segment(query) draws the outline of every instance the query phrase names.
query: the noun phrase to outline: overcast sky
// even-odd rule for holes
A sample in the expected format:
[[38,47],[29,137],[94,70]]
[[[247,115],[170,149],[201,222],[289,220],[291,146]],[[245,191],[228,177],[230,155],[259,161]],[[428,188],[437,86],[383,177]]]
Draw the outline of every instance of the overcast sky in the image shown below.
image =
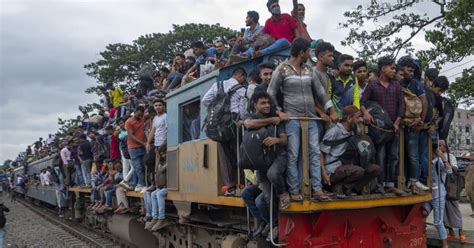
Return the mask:
[[[84,65],[99,60],[98,54],[110,43],[128,43],[140,36],[148,33],[169,31],[172,24],[199,23],[212,24],[216,23],[238,30],[243,26],[247,10],[255,10],[260,13],[262,25],[269,15],[265,5],[266,0],[149,0],[96,0],[70,0],[54,1],[40,0],[22,1],[0,0],[0,163],[7,159],[14,159],[16,155],[40,137],[47,137],[48,133],[53,133],[58,129],[57,118],[71,118],[79,114],[77,106],[97,101],[97,96],[85,94],[84,90],[97,82],[85,75]],[[306,6],[306,20],[312,38],[322,38],[335,44],[341,52],[352,53],[352,49],[340,47],[340,41],[345,37],[346,31],[338,29],[338,23],[344,21],[343,11],[355,7],[355,0],[301,0]],[[291,8],[291,0],[281,0],[282,12],[289,12]],[[424,46],[423,35],[413,40],[417,47]],[[445,73],[449,76],[461,72],[461,67]],[[429,12],[431,4],[427,3],[419,9]],[[453,66],[447,65],[446,70]]]

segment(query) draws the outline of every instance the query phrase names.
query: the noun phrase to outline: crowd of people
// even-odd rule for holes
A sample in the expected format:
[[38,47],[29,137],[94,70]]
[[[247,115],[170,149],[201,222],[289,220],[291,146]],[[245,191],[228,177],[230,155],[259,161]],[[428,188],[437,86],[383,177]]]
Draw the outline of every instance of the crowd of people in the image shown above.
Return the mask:
[[[448,239],[441,217],[445,213],[444,201],[436,201],[444,187],[437,179],[451,173],[456,164],[448,156],[439,126],[443,118],[443,94],[449,87],[448,79],[433,68],[423,70],[419,61],[406,55],[396,61],[388,56],[379,58],[375,67],[348,54],[337,55],[334,45],[326,41],[311,39],[304,22],[305,6],[294,1],[294,9],[290,15],[281,12],[278,0],[268,0],[267,7],[271,15],[263,27],[259,23],[259,13],[248,10],[245,22],[247,28],[239,35],[216,41],[195,41],[190,50],[176,55],[168,67],[161,67],[157,73],[144,70],[136,89],[125,91],[109,82],[102,101],[103,109],[95,114],[84,113],[78,117],[74,133],[60,140],[50,135],[46,141],[40,140],[34,144],[34,153],[29,146],[26,155],[40,157],[43,152],[56,144],[59,148],[59,155],[53,167],[43,170],[39,176],[40,185],[55,185],[58,199],[67,194],[66,187],[75,185],[92,189],[90,211],[100,214],[107,212],[126,213],[130,211],[125,192],[130,191],[143,192],[145,206],[145,229],[156,232],[170,224],[165,220],[166,178],[167,117],[165,94],[188,83],[212,70],[289,47],[291,56],[288,60],[278,65],[268,62],[260,64],[249,76],[244,68],[236,67],[230,79],[215,83],[201,99],[204,106],[212,108],[221,90],[227,93],[233,126],[231,134],[217,142],[218,160],[224,187],[224,196],[237,196],[242,185],[240,194],[257,223],[253,236],[277,237],[278,223],[270,223],[271,212],[288,208],[292,201],[302,201],[302,175],[301,118],[307,118],[308,126],[309,170],[312,199],[320,201],[344,199],[363,194],[419,195],[428,193],[428,166],[442,167],[438,176],[433,168],[433,200],[429,205],[435,212],[435,222],[442,240]],[[249,134],[263,134],[259,144],[263,144],[263,164],[259,170],[245,169],[245,185],[237,181],[236,169],[242,157],[237,158],[238,149],[246,151]],[[189,139],[199,138],[200,134],[200,119],[189,120]],[[405,148],[405,171],[398,171],[400,147]],[[435,159],[428,162],[428,140],[433,139]],[[401,175],[407,178],[405,190],[396,187]],[[270,206],[272,186],[278,207]],[[309,63],[312,50],[317,60],[315,64]],[[358,145],[362,140],[367,147],[361,151]],[[403,147],[399,143],[402,132],[405,137]],[[465,241],[465,235],[460,230],[460,239]],[[249,152],[239,152],[251,158]],[[117,204],[112,203],[115,194]]]

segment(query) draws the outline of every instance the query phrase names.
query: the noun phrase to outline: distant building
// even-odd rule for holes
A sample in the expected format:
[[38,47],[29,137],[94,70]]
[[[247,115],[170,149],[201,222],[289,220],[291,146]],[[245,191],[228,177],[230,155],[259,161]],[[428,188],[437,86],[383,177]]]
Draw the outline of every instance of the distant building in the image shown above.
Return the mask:
[[458,156],[463,154],[467,152],[474,151],[474,109],[470,110],[460,109],[458,108],[455,112],[449,133],[448,139],[448,143],[452,151]]

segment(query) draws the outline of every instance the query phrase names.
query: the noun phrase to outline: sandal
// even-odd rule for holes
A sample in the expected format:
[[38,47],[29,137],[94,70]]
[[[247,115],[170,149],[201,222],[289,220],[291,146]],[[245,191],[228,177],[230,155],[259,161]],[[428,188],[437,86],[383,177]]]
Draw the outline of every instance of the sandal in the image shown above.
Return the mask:
[[285,192],[286,193],[284,193],[279,196],[280,200],[280,209],[287,209],[289,207],[291,200],[290,201],[290,196],[289,194]]
[[331,200],[329,196],[322,191],[313,191],[312,195],[313,199],[315,199],[323,202]]
[[467,239],[464,233],[462,234],[460,234],[459,241],[461,244],[466,244],[467,243]]
[[298,192],[291,192],[290,195],[291,201],[299,202],[303,201],[303,196]]

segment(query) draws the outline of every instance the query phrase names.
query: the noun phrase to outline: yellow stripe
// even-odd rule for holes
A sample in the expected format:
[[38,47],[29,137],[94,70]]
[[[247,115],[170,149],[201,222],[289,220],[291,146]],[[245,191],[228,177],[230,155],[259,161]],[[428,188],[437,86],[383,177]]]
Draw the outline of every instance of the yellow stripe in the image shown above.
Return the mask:
[[280,210],[283,212],[311,212],[327,210],[336,210],[357,209],[361,209],[379,207],[398,205],[411,205],[413,204],[431,201],[432,197],[431,193],[426,193],[428,194],[415,196],[392,197],[388,197],[373,199],[347,200],[337,200],[325,202],[311,201],[306,201],[299,203],[292,203],[289,208],[285,210]]

